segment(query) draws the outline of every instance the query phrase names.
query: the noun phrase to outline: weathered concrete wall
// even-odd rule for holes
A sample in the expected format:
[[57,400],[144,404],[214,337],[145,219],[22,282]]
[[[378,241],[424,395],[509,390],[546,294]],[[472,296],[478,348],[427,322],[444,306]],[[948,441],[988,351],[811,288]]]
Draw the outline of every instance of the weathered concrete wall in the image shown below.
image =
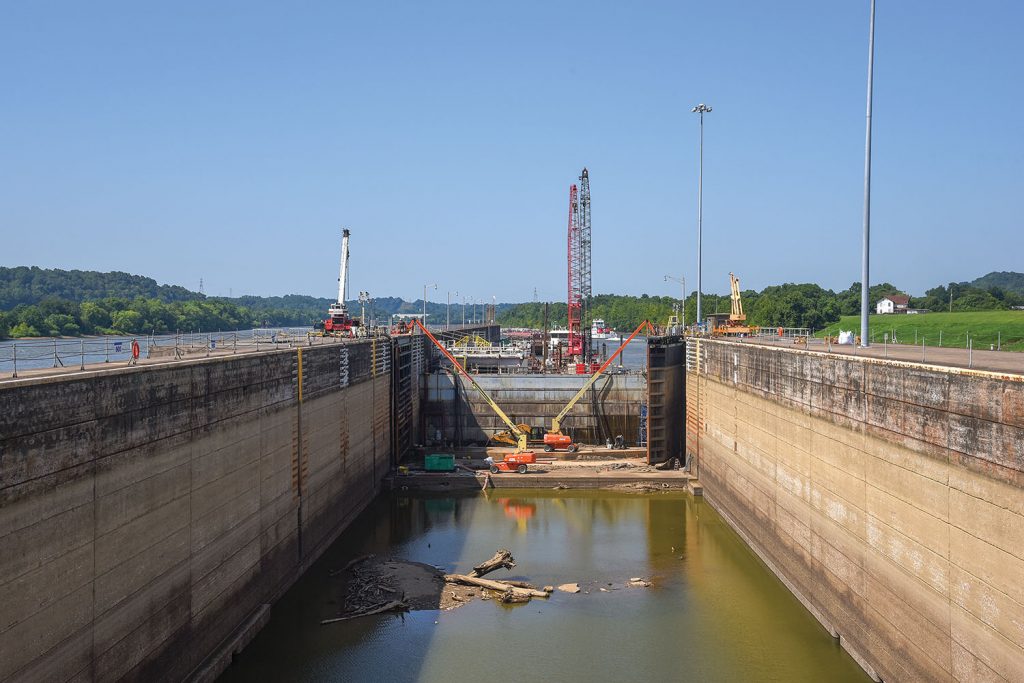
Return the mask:
[[[628,445],[636,444],[639,428],[640,406],[646,399],[646,383],[642,375],[608,375],[597,380],[592,389],[576,404],[563,423],[563,429],[582,443],[595,443],[622,433]],[[444,440],[459,443],[485,442],[490,436],[508,429],[486,402],[463,379],[456,385],[448,373],[434,373],[426,377],[426,400],[423,410],[426,439],[433,439],[436,431],[441,431]],[[475,380],[514,421],[537,427],[550,428],[551,419],[559,413],[590,377],[584,376],[558,375],[477,375]]]
[[373,497],[390,458],[390,345],[362,342],[108,371],[7,384],[0,391],[0,680],[39,681],[90,680],[180,680],[211,665],[210,656],[228,649],[244,624],[257,624],[267,605],[283,592]]
[[688,413],[698,426],[698,471],[707,498],[830,631],[872,673],[885,681],[1024,680],[1024,379],[754,346],[736,342],[702,341],[700,354],[690,353],[688,368]]

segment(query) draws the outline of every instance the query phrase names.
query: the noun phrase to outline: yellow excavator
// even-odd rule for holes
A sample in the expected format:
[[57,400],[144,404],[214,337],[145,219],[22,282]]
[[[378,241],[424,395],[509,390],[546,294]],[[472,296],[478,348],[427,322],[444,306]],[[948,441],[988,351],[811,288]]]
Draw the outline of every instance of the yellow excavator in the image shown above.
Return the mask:
[[589,379],[552,421],[551,429],[543,436],[544,450],[548,452],[563,448],[569,452],[574,452],[578,450],[579,445],[573,442],[571,436],[562,433],[561,429],[562,421],[596,381],[632,340],[646,327],[653,335],[654,329],[650,322],[646,320],[640,324],[618,349],[604,363]]

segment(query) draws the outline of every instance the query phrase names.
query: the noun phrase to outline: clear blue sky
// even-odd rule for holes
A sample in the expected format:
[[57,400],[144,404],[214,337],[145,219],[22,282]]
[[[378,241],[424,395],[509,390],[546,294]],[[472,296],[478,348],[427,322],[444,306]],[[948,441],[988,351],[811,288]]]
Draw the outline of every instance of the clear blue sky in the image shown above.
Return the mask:
[[[730,269],[749,287],[808,281],[839,290],[859,279],[868,1],[678,2],[661,3],[217,2],[8,2],[0,14],[0,264],[130,271],[196,289],[202,276],[209,294],[334,294],[341,225],[352,229],[352,288],[418,299],[425,281],[441,284],[429,298],[442,301],[447,290],[505,301],[564,298],[567,192],[584,165],[592,172],[594,293],[678,293],[664,273],[684,274],[692,291],[696,273],[697,118],[690,108],[703,101],[715,108],[705,121],[705,291],[727,292]],[[917,294],[936,283],[974,278],[992,270],[1024,270],[1024,3],[879,0],[876,40],[872,281],[888,280]]]

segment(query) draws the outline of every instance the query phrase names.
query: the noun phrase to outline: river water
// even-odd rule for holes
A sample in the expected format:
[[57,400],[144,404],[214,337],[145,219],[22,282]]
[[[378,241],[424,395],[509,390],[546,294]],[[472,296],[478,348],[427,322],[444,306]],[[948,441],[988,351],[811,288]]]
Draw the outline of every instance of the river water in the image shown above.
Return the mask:
[[[486,681],[867,681],[866,675],[705,502],[686,495],[537,490],[461,497],[381,497],[371,505],[273,609],[271,621],[222,676],[221,681],[418,681],[435,682]],[[576,594],[556,592],[549,598],[511,607],[480,600],[446,613],[433,610],[369,617],[321,627],[319,621],[338,615],[338,579],[329,577],[330,570],[366,553],[398,557],[464,572],[502,547],[511,549],[519,564],[510,574],[543,585],[578,581],[584,592]],[[638,575],[652,580],[651,588],[626,588],[623,582]]]

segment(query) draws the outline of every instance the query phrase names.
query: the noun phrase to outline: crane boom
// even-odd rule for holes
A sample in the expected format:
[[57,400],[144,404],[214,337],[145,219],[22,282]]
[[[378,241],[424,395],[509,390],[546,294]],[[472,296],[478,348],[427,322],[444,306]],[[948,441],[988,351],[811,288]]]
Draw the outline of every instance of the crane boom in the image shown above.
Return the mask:
[[468,381],[471,385],[508,427],[517,440],[517,453],[527,451],[528,436],[518,425],[514,423],[488,394],[458,362],[455,358],[426,328],[419,320],[414,318],[413,321],[421,330],[440,350]]
[[338,296],[337,303],[344,308],[346,302],[347,294],[347,282],[349,254],[349,241],[350,231],[347,229],[343,229],[342,249],[340,260],[340,266]]
[[730,271],[731,295],[731,308],[730,321],[745,321],[746,317],[743,311],[742,302],[740,292],[740,280]]
[[571,400],[567,404],[562,410],[552,421],[552,428],[549,433],[556,434],[560,433],[561,422],[598,378],[633,339],[647,326],[653,334],[653,327],[648,320],[644,320],[625,341],[602,365],[589,379]]
[[578,203],[577,186],[573,183],[570,187],[567,238],[567,257],[568,261],[567,276],[567,319],[568,339],[567,354],[570,359],[583,355],[584,341],[582,323],[583,318],[582,309],[582,290],[580,284],[580,274],[581,263],[580,240],[578,220]]

